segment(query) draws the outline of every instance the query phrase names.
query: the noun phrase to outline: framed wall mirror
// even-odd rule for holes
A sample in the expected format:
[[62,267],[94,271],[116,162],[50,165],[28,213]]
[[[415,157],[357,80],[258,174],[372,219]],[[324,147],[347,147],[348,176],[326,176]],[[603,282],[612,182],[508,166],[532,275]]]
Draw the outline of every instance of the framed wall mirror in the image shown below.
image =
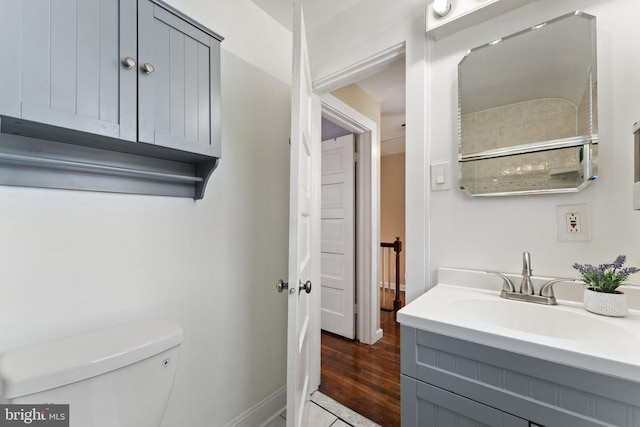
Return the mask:
[[579,191],[597,177],[598,138],[596,42],[596,20],[594,16],[577,11],[559,17],[470,50],[458,65],[458,159],[460,188],[472,196],[496,196]]

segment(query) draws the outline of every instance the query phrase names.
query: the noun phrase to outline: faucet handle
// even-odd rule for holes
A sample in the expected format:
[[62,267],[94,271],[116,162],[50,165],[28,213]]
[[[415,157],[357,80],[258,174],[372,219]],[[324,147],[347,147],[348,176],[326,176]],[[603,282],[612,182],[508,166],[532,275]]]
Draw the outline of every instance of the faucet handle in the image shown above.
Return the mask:
[[545,282],[540,289],[539,295],[545,297],[554,298],[554,294],[553,287],[554,284],[560,282],[583,283],[582,281],[574,279],[559,278],[555,279]]
[[524,253],[523,251],[523,268],[522,275],[525,276],[531,276],[532,274],[531,261],[531,257],[529,252],[525,251]]
[[499,272],[493,271],[486,271],[486,273],[494,274],[502,278],[503,280],[503,286],[502,291],[505,292],[516,292],[515,287],[513,283],[510,278],[509,278],[505,275]]

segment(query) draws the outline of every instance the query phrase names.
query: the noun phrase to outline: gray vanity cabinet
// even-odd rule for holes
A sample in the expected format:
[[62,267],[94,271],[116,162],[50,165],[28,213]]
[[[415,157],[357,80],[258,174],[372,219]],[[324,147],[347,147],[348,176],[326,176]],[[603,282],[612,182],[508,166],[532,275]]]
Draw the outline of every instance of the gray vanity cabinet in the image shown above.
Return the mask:
[[431,385],[406,376],[402,374],[401,381],[402,411],[402,426],[451,427],[529,427],[530,423],[525,420]]
[[403,325],[401,329],[401,414],[403,427],[450,427],[473,426],[511,427],[588,427],[593,426],[640,427],[640,383],[552,362],[426,331]]

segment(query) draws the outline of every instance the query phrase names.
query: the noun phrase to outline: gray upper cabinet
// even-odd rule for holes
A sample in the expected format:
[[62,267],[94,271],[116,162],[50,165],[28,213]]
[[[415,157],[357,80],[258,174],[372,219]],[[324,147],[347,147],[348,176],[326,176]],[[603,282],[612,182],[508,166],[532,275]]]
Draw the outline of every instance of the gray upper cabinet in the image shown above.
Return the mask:
[[[112,189],[81,184],[76,189],[202,197],[205,185],[221,154],[220,127],[220,44],[222,37],[159,0],[1,0],[0,9],[0,184],[60,187],[46,184],[52,179],[39,179],[31,173],[24,179],[16,179],[15,169],[11,171],[12,179],[5,179],[1,168],[10,162],[12,169],[35,151],[48,153],[45,159],[37,158],[30,167],[72,171],[79,167],[65,168],[64,163],[78,160],[85,175],[96,159],[114,159],[112,164],[99,163],[94,171],[114,176],[121,170],[130,182],[116,185]],[[42,150],[43,144],[35,139],[60,142]],[[157,181],[146,190],[145,183],[136,179]],[[196,191],[175,190],[186,185],[194,187]],[[132,178],[140,168],[142,175]]]
[[141,0],[139,4],[139,99],[138,103],[139,119],[139,140],[145,142],[207,155],[220,156],[219,125],[216,121],[219,116],[219,87],[210,81],[219,81],[219,41],[156,4],[149,1]]
[[[120,65],[119,57],[136,57],[136,1],[100,0],[9,0],[8,4],[3,4],[3,18],[9,26],[2,25],[3,40],[0,44],[2,58],[15,58],[14,69],[0,75],[0,84],[3,94],[9,92],[12,99],[9,105],[0,105],[2,114],[49,125],[136,142],[136,72]],[[14,10],[4,14],[5,8]]]

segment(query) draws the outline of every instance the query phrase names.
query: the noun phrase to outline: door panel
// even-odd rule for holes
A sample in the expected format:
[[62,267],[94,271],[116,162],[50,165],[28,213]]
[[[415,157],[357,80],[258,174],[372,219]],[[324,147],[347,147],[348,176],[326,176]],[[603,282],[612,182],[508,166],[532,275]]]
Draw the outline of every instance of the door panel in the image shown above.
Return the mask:
[[[314,301],[320,290],[312,288],[319,283],[318,263],[320,258],[319,242],[320,192],[318,177],[320,157],[320,140],[315,134],[316,129],[315,120],[320,118],[320,99],[312,92],[307,53],[302,8],[299,4],[294,4],[293,57],[290,180],[289,248],[287,360],[287,427],[307,426],[308,405],[311,392],[317,387],[314,369],[319,371],[319,357],[314,353],[319,351],[319,346],[314,341],[319,331],[318,316],[314,312],[317,306]],[[301,285],[308,282],[312,285],[310,292],[303,290]]]
[[355,196],[354,135],[348,135],[332,140],[322,142],[322,173],[321,248],[322,254],[321,263],[321,319],[322,329],[351,339],[355,338],[355,223]]

